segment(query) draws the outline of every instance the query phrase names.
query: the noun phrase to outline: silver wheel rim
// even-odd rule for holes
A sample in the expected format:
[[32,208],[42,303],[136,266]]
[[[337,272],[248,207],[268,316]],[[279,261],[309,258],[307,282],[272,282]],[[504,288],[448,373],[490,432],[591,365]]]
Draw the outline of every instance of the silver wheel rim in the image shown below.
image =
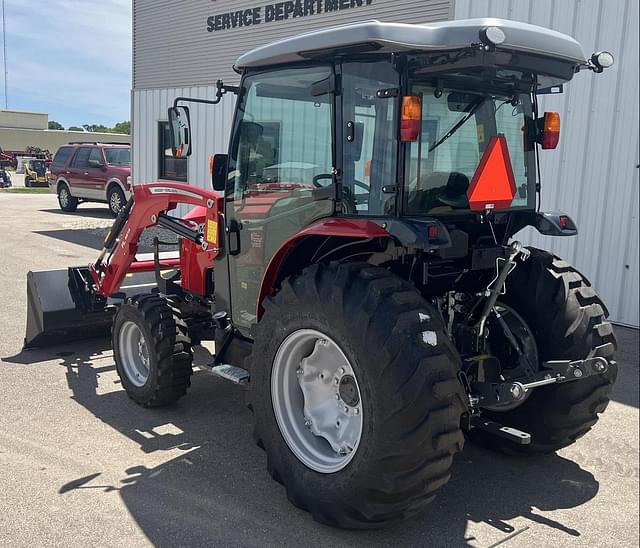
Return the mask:
[[271,391],[273,410],[281,433],[288,446],[298,459],[312,470],[323,473],[334,473],[346,467],[356,454],[363,431],[363,409],[359,386],[351,364],[335,341],[317,330],[303,329],[291,333],[281,344],[274,359],[271,378]]
[[126,321],[122,326],[119,333],[118,344],[119,351],[122,369],[130,382],[137,387],[142,387],[146,382],[149,376],[149,353],[146,341],[142,332],[136,323],[132,321]]
[[59,195],[60,203],[63,207],[67,207],[69,202],[69,194],[66,188],[67,187],[61,187]]
[[121,209],[122,205],[122,201],[118,192],[114,192],[111,194],[110,201],[110,206],[113,212],[115,213],[119,213]]

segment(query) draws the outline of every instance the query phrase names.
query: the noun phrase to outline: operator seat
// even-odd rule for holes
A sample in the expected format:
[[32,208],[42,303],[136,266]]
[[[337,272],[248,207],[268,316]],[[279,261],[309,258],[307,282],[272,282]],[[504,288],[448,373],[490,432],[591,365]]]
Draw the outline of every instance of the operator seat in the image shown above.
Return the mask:
[[463,172],[433,172],[421,178],[418,189],[410,193],[408,199],[408,214],[441,213],[457,209],[468,209],[469,205],[466,193],[470,183],[469,178]]

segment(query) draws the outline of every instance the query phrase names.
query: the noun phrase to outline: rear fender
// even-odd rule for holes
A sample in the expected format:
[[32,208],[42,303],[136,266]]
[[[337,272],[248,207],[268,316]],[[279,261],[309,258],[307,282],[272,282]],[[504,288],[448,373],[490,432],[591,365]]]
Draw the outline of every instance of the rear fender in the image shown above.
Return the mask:
[[578,234],[577,226],[570,216],[565,213],[559,212],[526,211],[516,213],[516,219],[513,225],[512,233],[514,234],[526,226],[533,226],[541,235],[556,236],[573,236]]
[[295,261],[294,252],[303,242],[313,238],[323,239],[329,237],[336,237],[348,240],[358,239],[364,241],[378,238],[391,239],[390,234],[381,226],[367,219],[350,219],[330,217],[318,220],[285,241],[275,253],[268,264],[261,285],[257,306],[257,315],[259,320],[263,313],[262,303],[266,297],[276,293],[283,278],[290,273],[302,270],[308,264],[290,264]]

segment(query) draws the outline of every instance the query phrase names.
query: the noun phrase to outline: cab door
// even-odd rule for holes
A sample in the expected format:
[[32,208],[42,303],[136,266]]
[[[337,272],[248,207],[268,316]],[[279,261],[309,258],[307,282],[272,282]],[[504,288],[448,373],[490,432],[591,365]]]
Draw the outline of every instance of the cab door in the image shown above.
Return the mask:
[[332,214],[334,210],[334,168],[333,129],[334,94],[326,91],[333,72],[332,66],[307,66],[252,74],[244,78],[234,124],[233,141],[230,145],[228,180],[225,206],[227,230],[227,258],[229,265],[230,310],[234,325],[247,335],[257,319],[257,301],[266,267],[275,252],[285,241],[315,220]]

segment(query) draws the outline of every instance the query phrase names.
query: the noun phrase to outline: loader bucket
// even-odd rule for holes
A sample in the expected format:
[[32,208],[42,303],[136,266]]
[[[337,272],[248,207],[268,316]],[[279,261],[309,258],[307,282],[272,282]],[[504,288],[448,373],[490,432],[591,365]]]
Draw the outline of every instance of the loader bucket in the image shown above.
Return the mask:
[[[84,266],[58,270],[33,272],[29,271],[27,277],[27,321],[24,349],[50,346],[85,339],[109,336],[115,307],[105,305],[104,299],[95,299],[87,288],[89,279],[88,268]],[[149,293],[157,287],[154,272],[129,273],[117,296],[122,299],[144,293]]]
[[112,320],[113,310],[106,307],[102,310],[87,312],[81,311],[74,302],[69,287],[69,273],[68,269],[50,271],[28,272],[27,279],[27,321],[24,348],[44,347],[99,336],[108,336]]

